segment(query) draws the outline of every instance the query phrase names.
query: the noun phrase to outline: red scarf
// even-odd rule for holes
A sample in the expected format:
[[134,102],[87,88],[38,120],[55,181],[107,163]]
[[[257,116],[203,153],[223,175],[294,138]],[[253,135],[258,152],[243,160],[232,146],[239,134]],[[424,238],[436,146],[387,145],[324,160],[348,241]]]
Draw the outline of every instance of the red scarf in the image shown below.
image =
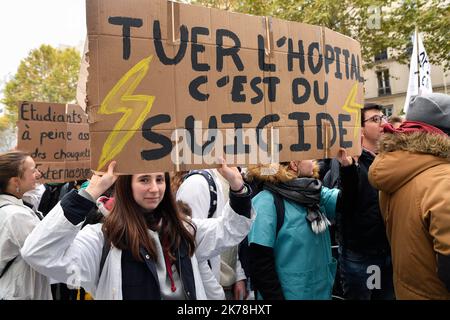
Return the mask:
[[177,291],[177,287],[175,286],[175,282],[173,278],[172,265],[172,261],[171,263],[169,253],[170,247],[166,244],[168,243],[167,238],[166,236],[163,240],[162,238],[162,244],[164,257],[164,261],[166,265],[167,276],[168,275],[169,276],[170,284],[170,288],[172,291],[173,292]]
[[167,252],[165,250],[164,252],[164,257],[166,268],[167,273],[171,283],[171,291],[174,292],[176,291],[175,281],[174,281],[172,269],[172,264],[170,260],[170,258]]
[[436,127],[427,124],[422,122],[414,121],[404,121],[399,128],[395,129],[392,125],[388,123],[383,126],[383,129],[385,133],[395,133],[393,134],[405,133],[407,134],[417,132],[425,132],[434,134],[438,134],[448,136],[444,132]]

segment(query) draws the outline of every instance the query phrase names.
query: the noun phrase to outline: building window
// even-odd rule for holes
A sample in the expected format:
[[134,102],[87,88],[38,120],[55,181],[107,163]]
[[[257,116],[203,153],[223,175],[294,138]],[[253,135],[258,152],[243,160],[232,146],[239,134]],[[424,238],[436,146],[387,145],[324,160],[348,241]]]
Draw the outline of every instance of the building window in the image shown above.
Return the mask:
[[385,60],[387,60],[388,56],[387,54],[387,50],[386,49],[382,51],[374,57],[375,62]]
[[379,96],[390,95],[391,93],[390,83],[389,76],[389,69],[384,69],[386,70],[376,71],[378,83],[378,94]]
[[393,106],[392,104],[390,105],[383,106],[382,110],[383,114],[387,116],[388,117],[392,116],[393,112]]

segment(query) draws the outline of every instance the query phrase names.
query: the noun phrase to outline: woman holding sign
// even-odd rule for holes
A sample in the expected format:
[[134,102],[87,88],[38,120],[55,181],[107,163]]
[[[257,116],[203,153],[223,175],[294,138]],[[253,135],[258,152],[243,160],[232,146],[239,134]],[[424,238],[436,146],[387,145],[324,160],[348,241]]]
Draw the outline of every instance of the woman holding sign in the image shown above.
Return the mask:
[[25,193],[34,189],[40,176],[33,159],[27,153],[20,151],[13,151],[0,154],[0,270],[0,300],[33,299],[52,299],[48,278],[39,274],[24,261],[20,254],[20,250],[24,243],[26,238],[39,222],[42,217],[31,209],[31,205],[27,206],[22,199]]
[[[191,220],[181,215],[176,208],[171,191],[169,175],[163,172],[118,176],[114,174],[115,163],[113,160],[104,176],[94,175],[88,187],[78,193],[74,191],[66,195],[39,226],[31,233],[24,246],[22,253],[27,262],[40,272],[59,281],[84,288],[97,299],[206,299],[199,269],[197,264],[216,255],[226,248],[236,245],[245,237],[249,230],[251,222],[249,218],[251,209],[250,195],[251,191],[244,183],[238,171],[223,164],[219,171],[229,182],[232,190],[227,211],[223,218],[199,220]],[[89,225],[80,230],[82,223],[90,209],[95,205],[94,200],[115,183],[115,204],[103,225]]]

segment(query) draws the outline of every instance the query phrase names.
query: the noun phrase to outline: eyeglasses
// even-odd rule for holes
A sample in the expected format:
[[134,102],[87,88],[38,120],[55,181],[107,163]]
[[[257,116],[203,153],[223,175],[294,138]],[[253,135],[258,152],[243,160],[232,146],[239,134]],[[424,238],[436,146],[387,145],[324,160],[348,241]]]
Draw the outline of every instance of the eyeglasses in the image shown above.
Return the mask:
[[369,118],[364,120],[363,122],[371,121],[377,123],[377,124],[381,124],[383,120],[386,122],[387,122],[387,116],[383,115],[382,116],[378,115],[375,115]]

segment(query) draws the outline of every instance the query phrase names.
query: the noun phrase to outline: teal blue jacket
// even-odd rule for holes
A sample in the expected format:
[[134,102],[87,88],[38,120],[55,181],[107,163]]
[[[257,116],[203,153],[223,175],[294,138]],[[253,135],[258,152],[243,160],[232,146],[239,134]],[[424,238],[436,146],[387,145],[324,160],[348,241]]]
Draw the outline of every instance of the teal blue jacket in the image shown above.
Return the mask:
[[[336,271],[336,261],[332,256],[330,235],[328,230],[316,235],[312,230],[310,224],[306,219],[307,212],[306,208],[289,200],[284,200],[285,210],[284,222],[276,237],[277,218],[273,195],[265,189],[252,199],[256,217],[249,234],[249,244],[253,243],[274,249],[275,265],[285,299],[302,300],[331,299],[331,295]],[[340,190],[322,187],[320,206],[323,213],[331,220],[335,217],[337,198]]]

